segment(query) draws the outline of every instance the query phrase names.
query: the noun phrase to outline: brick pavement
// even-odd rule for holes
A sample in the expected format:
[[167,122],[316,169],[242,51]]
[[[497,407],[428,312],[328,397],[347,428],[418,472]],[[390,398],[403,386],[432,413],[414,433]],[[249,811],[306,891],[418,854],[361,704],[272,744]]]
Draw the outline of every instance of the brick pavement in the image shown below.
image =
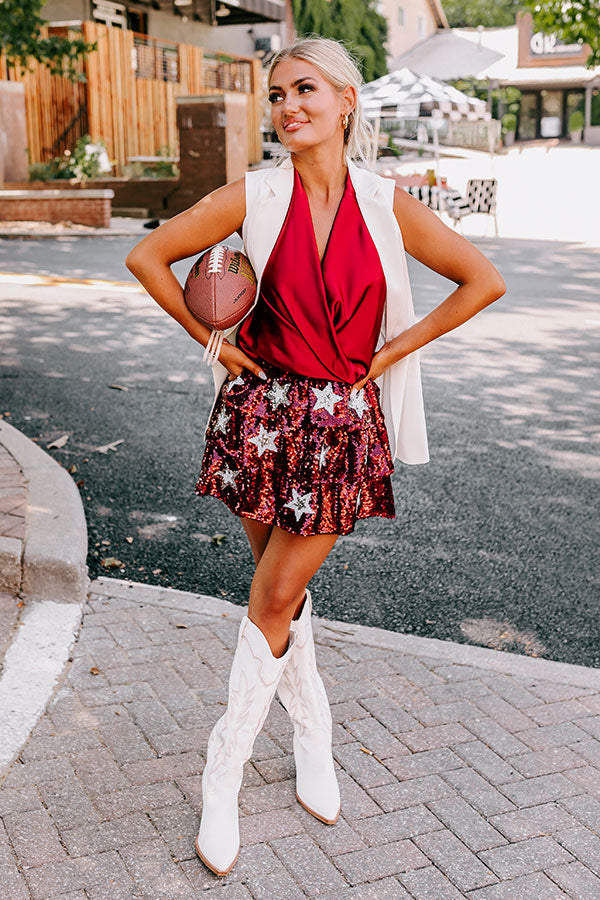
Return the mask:
[[342,628],[314,623],[318,665],[327,689],[334,720],[334,750],[342,798],[342,813],[335,827],[317,821],[294,799],[293,726],[276,697],[246,767],[239,800],[242,850],[230,875],[217,877],[198,860],[192,844],[199,824],[202,769],[207,738],[226,701],[228,675],[243,608],[222,602],[220,607],[172,600],[176,593],[117,584],[112,592],[105,580],[93,583],[81,633],[63,683],[0,788],[0,879],[3,900],[127,900],[186,900],[207,896],[230,900],[412,898],[416,900],[509,900],[599,899],[600,890],[600,688],[499,673],[488,667],[456,664],[431,656],[402,653],[368,642],[350,641]]

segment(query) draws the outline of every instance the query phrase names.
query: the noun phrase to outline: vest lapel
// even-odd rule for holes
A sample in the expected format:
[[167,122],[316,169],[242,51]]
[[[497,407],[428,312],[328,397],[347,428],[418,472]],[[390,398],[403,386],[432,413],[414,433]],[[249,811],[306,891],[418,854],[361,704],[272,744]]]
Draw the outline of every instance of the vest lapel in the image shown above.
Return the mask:
[[[291,200],[294,176],[293,164],[288,156],[281,165],[270,168],[261,180],[256,201],[251,209],[247,210],[247,217],[243,231],[245,251],[249,258],[257,278],[257,297],[259,292],[264,269],[281,230]],[[245,239],[251,233],[251,240]]]

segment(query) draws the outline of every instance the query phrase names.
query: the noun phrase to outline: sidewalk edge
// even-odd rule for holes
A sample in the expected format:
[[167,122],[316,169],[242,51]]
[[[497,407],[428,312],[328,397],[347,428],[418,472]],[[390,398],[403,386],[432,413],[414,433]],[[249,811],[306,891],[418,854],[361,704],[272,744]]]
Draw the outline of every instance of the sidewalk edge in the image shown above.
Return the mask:
[[73,645],[78,635],[89,586],[87,563],[87,529],[84,511],[79,492],[72,478],[53,458],[17,429],[4,420],[0,420],[0,442],[14,458],[22,470],[26,489],[25,534],[21,559],[20,588],[16,595],[24,604],[2,662],[0,681],[0,779],[4,775],[43,713],[62,676]]
[[[366,645],[439,660],[444,663],[474,667],[521,678],[547,680],[559,683],[600,689],[600,669],[490,649],[473,645],[403,634],[380,628],[327,619],[313,615],[313,625],[316,642],[335,641]],[[247,613],[247,608],[220,598],[102,576],[91,582],[89,593],[144,602],[179,610],[240,619]]]
[[23,472],[27,490],[26,513],[26,529],[22,560],[21,596],[26,602],[38,599],[84,604],[89,584],[87,564],[87,528],[83,506],[79,492],[71,476],[48,454],[22,433],[4,420],[0,420],[0,441],[17,461]]

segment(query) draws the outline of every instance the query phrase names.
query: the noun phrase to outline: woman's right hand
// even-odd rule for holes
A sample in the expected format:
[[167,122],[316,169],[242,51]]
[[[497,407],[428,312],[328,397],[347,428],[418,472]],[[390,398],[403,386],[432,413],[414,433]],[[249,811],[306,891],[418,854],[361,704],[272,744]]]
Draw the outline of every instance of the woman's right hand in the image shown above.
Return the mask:
[[248,357],[240,348],[224,339],[219,352],[218,361],[229,371],[228,381],[235,379],[242,372],[244,368],[248,369],[258,376],[266,380],[266,375],[258,364]]

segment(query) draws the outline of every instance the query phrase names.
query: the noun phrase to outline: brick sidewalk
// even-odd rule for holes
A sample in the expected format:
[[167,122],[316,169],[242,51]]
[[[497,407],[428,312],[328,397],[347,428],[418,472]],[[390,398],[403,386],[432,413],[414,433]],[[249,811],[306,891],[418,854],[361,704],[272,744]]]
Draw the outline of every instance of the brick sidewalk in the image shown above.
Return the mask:
[[600,689],[498,673],[489,668],[478,668],[350,640],[343,627],[314,621],[318,665],[326,686],[334,720],[334,749],[342,798],[342,813],[335,827],[318,822],[295,801],[291,721],[275,698],[246,768],[240,795],[241,854],[232,872],[222,879],[208,870],[195,855],[193,843],[199,823],[203,755],[210,730],[225,707],[228,676],[243,607],[178,602],[179,592],[109,589],[105,580],[93,583],[80,638],[62,686],[0,789],[0,814],[3,824],[0,863],[3,900],[127,900],[185,900],[212,895],[223,900],[294,900],[298,898],[450,900],[466,896],[472,900],[555,900],[599,900],[600,890]]

